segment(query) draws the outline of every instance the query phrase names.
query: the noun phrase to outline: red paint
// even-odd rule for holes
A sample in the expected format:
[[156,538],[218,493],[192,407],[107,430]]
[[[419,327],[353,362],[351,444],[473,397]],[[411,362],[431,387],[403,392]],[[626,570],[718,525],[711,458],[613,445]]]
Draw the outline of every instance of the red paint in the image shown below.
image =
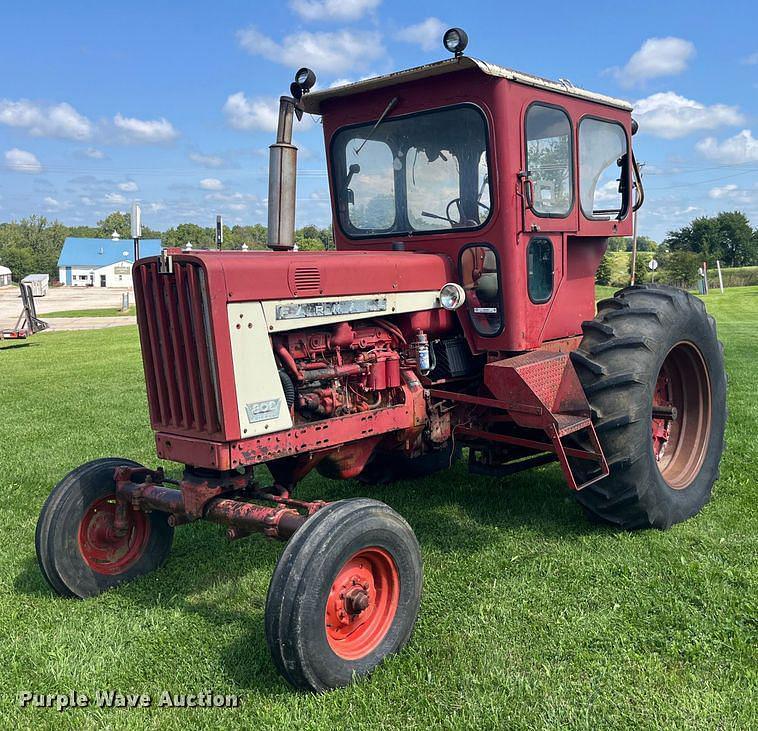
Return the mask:
[[[662,418],[653,418],[651,422],[653,450],[657,461],[661,460],[669,440],[670,432],[671,420]],[[653,396],[653,407],[672,407],[671,383],[666,371],[662,368],[657,379]]]
[[359,551],[349,558],[339,571],[330,588],[325,607],[325,624],[327,640],[334,653],[344,660],[358,660],[367,656],[379,646],[392,625],[398,608],[400,588],[399,574],[393,558],[384,548],[370,547]]
[[[463,332],[473,353],[488,353],[483,379],[499,380],[491,366],[506,356],[544,348],[532,370],[508,366],[514,392],[497,396],[508,402],[519,426],[541,429],[559,441],[567,426],[557,417],[571,413],[572,403],[586,416],[586,399],[579,399],[573,370],[564,358],[557,381],[543,371],[555,360],[544,356],[549,351],[567,351],[577,346],[582,322],[594,316],[594,275],[609,236],[631,234],[631,214],[621,221],[588,220],[579,206],[578,124],[589,115],[620,123],[631,140],[631,116],[628,111],[499,78],[471,69],[364,93],[323,101],[323,125],[327,148],[340,127],[375,120],[386,107],[389,95],[399,97],[394,116],[465,103],[480,107],[488,123],[492,214],[482,229],[350,241],[335,224],[336,252],[173,252],[173,275],[159,274],[158,258],[142,260],[135,265],[135,287],[151,418],[160,457],[220,471],[312,453],[342,476],[354,473],[375,437],[390,433],[407,453],[417,453],[430,418],[420,380],[430,383],[415,370],[413,344],[420,330],[431,340]],[[462,281],[458,263],[464,246],[488,243],[498,255],[503,329],[496,336],[486,337],[473,330],[466,306],[454,313],[436,309],[323,328],[302,330],[273,336],[272,348],[298,388],[292,429],[243,440],[236,394],[227,309],[229,302],[372,295],[438,289],[448,281]],[[564,108],[572,123],[574,204],[566,218],[541,218],[524,208],[519,174],[525,167],[524,120],[528,108],[536,101]],[[547,237],[553,245],[553,292],[548,302],[533,304],[527,293],[527,248],[533,236]],[[543,419],[531,419],[515,409],[517,400],[544,410]],[[558,395],[539,396],[543,377],[558,388]],[[391,250],[399,238],[407,251]],[[340,466],[339,448],[348,464]],[[525,380],[518,373],[536,371]],[[555,444],[562,465],[561,444]]]
[[87,565],[95,572],[107,575],[117,575],[126,571],[140,559],[150,538],[150,526],[147,514],[127,507],[125,531],[117,531],[114,525],[117,503],[116,494],[97,499],[88,509],[81,520],[77,537],[80,552]]
[[[392,96],[398,96],[400,101],[391,114],[395,116],[462,103],[476,104],[485,113],[490,130],[490,171],[493,208],[490,220],[478,231],[419,234],[405,238],[400,237],[352,240],[346,237],[336,223],[334,229],[336,247],[345,251],[390,249],[393,241],[401,238],[409,251],[437,252],[448,256],[456,269],[455,281],[459,281],[458,262],[460,250],[468,243],[483,242],[492,244],[498,252],[506,326],[501,335],[492,338],[482,337],[471,328],[465,309],[460,309],[461,323],[475,350],[521,351],[539,347],[542,341],[581,334],[581,321],[594,317],[594,275],[610,236],[629,236],[632,232],[631,214],[621,221],[588,220],[581,211],[578,201],[579,172],[577,158],[579,121],[585,116],[594,116],[621,123],[631,140],[631,115],[628,111],[486,75],[475,68],[354,95],[326,100],[322,103],[324,132],[327,149],[335,133],[343,126],[371,121],[379,116]],[[523,132],[526,109],[536,101],[557,105],[568,113],[573,127],[575,198],[571,213],[564,219],[540,218],[529,211],[522,217],[522,200],[519,194],[518,173],[526,167]],[[539,235],[548,234],[555,247],[554,296],[546,304],[534,304],[528,299],[526,281],[526,245],[534,234],[532,227],[537,227]]]

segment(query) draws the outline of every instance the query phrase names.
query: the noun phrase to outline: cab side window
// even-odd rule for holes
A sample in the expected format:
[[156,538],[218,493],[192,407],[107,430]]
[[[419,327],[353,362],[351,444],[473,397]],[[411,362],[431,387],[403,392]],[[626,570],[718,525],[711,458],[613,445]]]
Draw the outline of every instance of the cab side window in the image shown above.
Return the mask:
[[547,238],[539,237],[531,240],[527,248],[527,281],[528,293],[531,301],[536,304],[545,303],[551,299],[553,291],[553,247],[551,241]]
[[532,209],[536,215],[548,217],[566,217],[573,206],[573,185],[571,139],[571,125],[567,114],[561,109],[540,104],[534,104],[527,110],[526,121],[526,162],[533,188]]
[[581,208],[586,218],[599,218],[607,220],[612,217],[623,218],[628,207],[628,171],[627,138],[623,127],[618,123],[587,117],[580,122],[578,135],[579,149],[579,183]]

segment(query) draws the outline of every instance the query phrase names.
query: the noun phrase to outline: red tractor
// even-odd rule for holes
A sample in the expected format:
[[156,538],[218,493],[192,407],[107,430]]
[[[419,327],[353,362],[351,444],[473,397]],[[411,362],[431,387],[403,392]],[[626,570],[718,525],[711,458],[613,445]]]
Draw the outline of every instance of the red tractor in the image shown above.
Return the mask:
[[[627,102],[464,57],[465,32],[451,28],[444,40],[452,59],[309,94],[316,76],[303,68],[281,103],[277,143],[271,146],[268,252],[169,250],[135,264],[134,280],[150,415],[159,457],[185,465],[180,481],[123,458],[100,459],[77,468],[56,486],[42,509],[36,536],[37,559],[48,583],[62,596],[89,597],[160,567],[168,557],[175,526],[203,519],[225,525],[230,540],[258,532],[287,542],[272,579],[265,607],[265,635],[277,669],[294,686],[319,691],[345,685],[406,645],[414,626],[421,598],[422,566],[418,543],[408,523],[387,505],[367,498],[312,503],[297,499],[296,484],[313,468],[327,477],[390,481],[447,469],[466,447],[471,472],[500,476],[556,461],[587,516],[625,529],[666,528],[699,512],[717,480],[726,419],[726,378],[715,324],[700,300],[676,288],[634,285],[595,305],[595,274],[610,236],[629,236],[644,193],[631,145],[636,126]],[[293,252],[296,150],[291,141],[293,121],[304,113],[321,115],[326,139],[336,252]]]

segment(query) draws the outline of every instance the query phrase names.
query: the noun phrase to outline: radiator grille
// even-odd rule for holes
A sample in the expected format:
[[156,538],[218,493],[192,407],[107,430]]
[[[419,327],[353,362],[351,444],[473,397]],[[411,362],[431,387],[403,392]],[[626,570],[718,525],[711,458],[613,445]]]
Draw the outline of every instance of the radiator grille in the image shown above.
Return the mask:
[[215,356],[211,336],[209,304],[204,271],[200,265],[174,261],[172,274],[159,274],[157,261],[136,266],[135,293],[151,417],[155,428],[215,434],[221,430],[221,424]]
[[294,272],[294,287],[296,294],[302,295],[315,294],[319,294],[321,290],[321,281],[319,268],[314,267],[297,267]]

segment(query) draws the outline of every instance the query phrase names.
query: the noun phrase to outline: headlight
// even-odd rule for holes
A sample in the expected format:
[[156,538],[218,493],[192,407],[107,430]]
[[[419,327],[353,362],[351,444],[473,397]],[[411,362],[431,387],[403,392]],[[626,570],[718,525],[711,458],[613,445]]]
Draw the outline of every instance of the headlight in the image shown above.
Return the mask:
[[462,286],[456,283],[447,283],[441,288],[439,296],[440,303],[443,308],[450,311],[454,311],[460,308],[465,301],[465,292]]
[[446,31],[443,37],[443,43],[446,49],[457,56],[460,56],[466,48],[468,41],[467,35],[463,29],[459,28],[451,28]]

